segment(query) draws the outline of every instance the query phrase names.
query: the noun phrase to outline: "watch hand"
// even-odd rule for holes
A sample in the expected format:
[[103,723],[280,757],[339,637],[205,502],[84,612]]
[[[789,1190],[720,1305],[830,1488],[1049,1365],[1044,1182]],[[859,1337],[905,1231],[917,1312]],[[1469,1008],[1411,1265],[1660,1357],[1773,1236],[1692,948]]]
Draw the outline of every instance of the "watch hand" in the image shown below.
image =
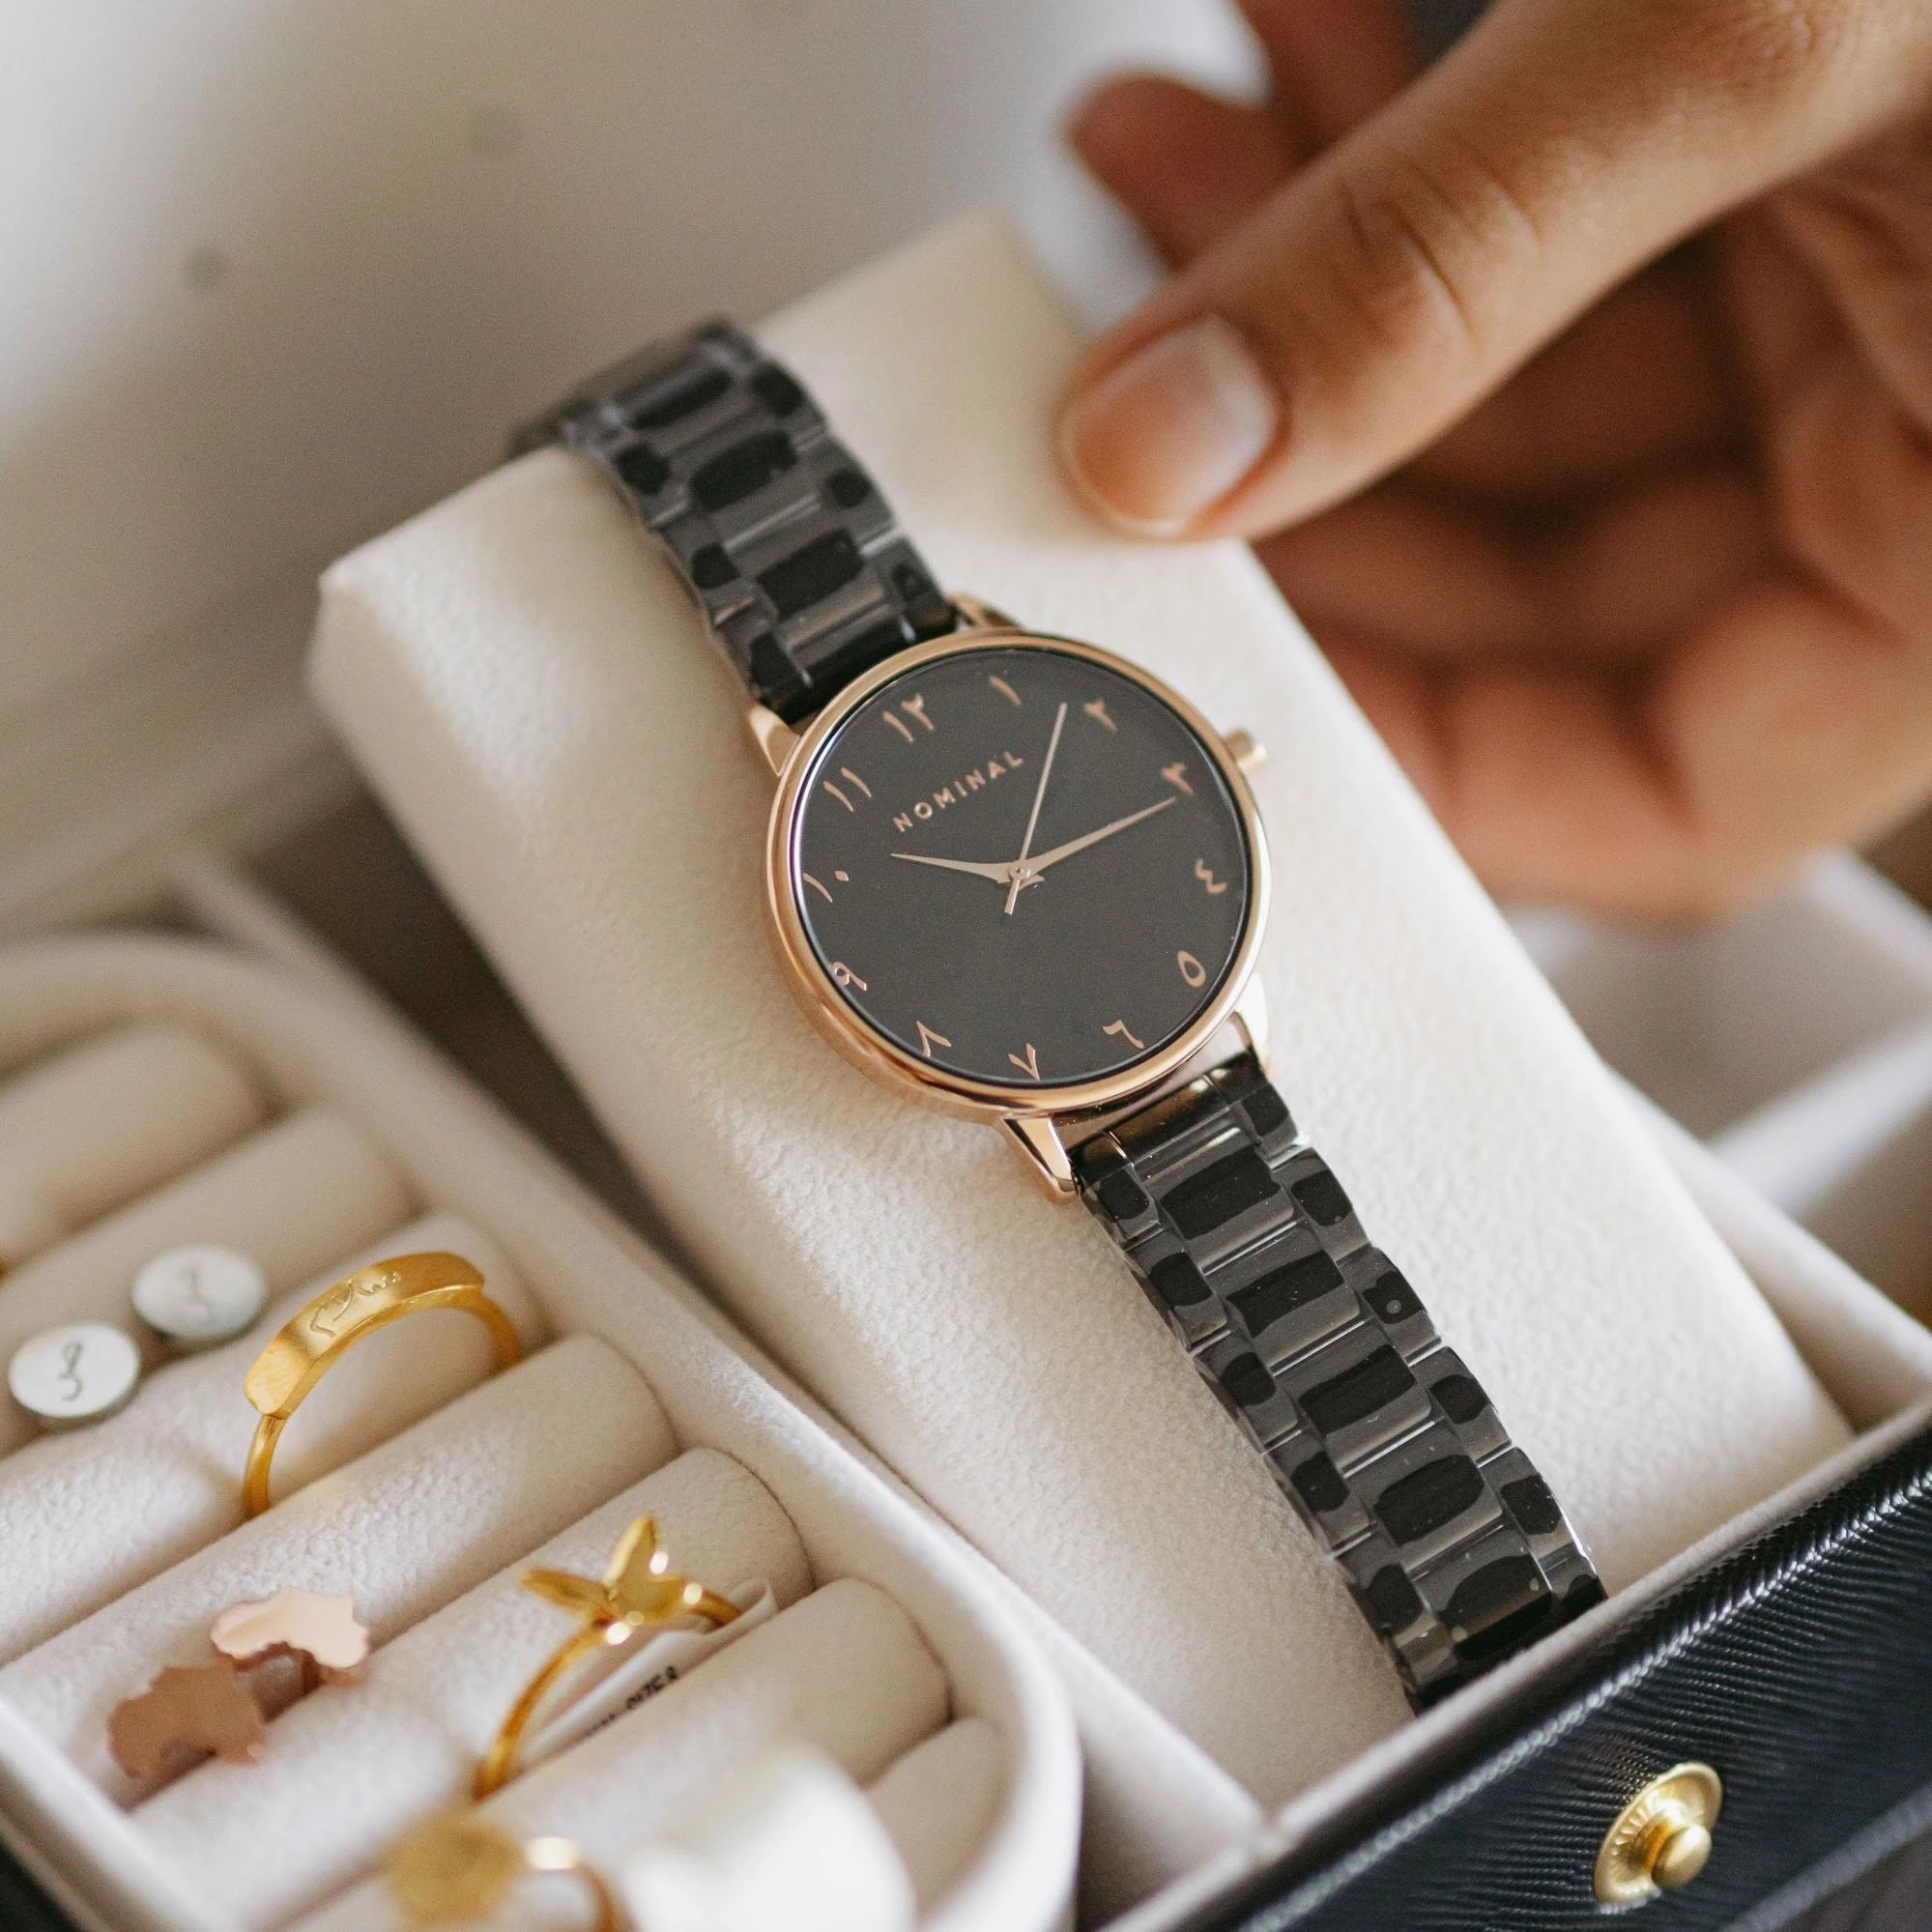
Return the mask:
[[964,861],[942,857],[903,852],[894,852],[890,855],[899,859],[964,872],[987,878],[1000,884],[1007,884],[1012,868],[1011,862],[985,862]]
[[1172,796],[1122,818],[1036,856],[1026,862],[1029,873],[1036,876],[1061,860],[1154,815],[1178,801]]
[[1171,796],[1027,860],[1008,862],[981,862],[897,851],[890,854],[897,859],[971,874],[1010,887],[1014,896],[1027,885],[1038,882],[1038,876],[1052,865],[1179,802]]
[[1063,700],[1058,708],[1032,805],[1021,852],[1009,870],[1010,887],[1005,907],[1006,914],[1011,914],[1020,892],[1029,880],[1024,873],[1069,706]]

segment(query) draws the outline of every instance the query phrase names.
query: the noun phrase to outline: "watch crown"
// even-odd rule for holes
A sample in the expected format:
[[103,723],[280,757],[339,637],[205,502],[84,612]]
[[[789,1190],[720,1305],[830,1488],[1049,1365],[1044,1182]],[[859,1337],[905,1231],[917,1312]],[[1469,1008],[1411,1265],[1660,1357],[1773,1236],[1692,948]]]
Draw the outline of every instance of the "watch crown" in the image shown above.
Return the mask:
[[1225,739],[1226,746],[1237,766],[1245,773],[1251,774],[1261,767],[1267,761],[1267,749],[1245,730],[1238,729],[1227,734]]

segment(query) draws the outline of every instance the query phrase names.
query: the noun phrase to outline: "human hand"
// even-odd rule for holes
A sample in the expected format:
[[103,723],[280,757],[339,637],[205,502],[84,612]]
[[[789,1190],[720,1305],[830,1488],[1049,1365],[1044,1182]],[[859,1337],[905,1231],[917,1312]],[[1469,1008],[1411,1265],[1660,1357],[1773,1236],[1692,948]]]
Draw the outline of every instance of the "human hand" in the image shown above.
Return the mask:
[[1073,130],[1079,152],[1179,270],[1154,300],[1094,347],[1076,376],[1061,432],[1068,467],[1104,512],[1147,535],[1248,535],[1480,876],[1497,892],[1666,916],[1716,911],[1769,888],[1817,845],[1871,839],[1932,794],[1932,3],[1904,0],[1498,0],[1459,46],[1423,74],[1395,0],[1241,0],[1272,65],[1274,100],[1239,106],[1154,77],[1118,81],[1086,104]]

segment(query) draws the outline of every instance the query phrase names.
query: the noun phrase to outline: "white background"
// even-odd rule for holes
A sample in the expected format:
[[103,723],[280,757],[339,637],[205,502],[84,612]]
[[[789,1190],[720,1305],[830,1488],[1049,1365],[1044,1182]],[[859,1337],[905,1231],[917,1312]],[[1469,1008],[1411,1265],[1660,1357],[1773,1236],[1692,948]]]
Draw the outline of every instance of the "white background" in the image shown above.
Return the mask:
[[1123,302],[1137,269],[1129,239],[1059,150],[1056,129],[1069,101],[1103,70],[1143,59],[1224,79],[1248,72],[1248,44],[1221,0],[0,0],[0,718],[113,661],[224,626],[303,622],[306,599],[290,591],[331,558],[491,465],[512,421],[576,377],[663,331],[718,310],[750,318],[964,207],[1005,205],[1090,312]]

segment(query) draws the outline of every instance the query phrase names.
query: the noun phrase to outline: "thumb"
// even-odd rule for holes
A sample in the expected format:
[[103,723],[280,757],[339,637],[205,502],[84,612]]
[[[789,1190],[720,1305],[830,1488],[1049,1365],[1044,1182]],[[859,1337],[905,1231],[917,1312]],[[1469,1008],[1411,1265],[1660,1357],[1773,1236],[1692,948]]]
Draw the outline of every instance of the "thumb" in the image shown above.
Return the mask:
[[1100,343],[1078,369],[1061,419],[1061,447],[1070,472],[1108,516],[1141,534],[1255,534],[1345,497],[1430,442],[1609,287],[1715,216],[1902,111],[1926,83],[1932,10],[1862,0],[1500,0],[1451,54],[1297,177]]

